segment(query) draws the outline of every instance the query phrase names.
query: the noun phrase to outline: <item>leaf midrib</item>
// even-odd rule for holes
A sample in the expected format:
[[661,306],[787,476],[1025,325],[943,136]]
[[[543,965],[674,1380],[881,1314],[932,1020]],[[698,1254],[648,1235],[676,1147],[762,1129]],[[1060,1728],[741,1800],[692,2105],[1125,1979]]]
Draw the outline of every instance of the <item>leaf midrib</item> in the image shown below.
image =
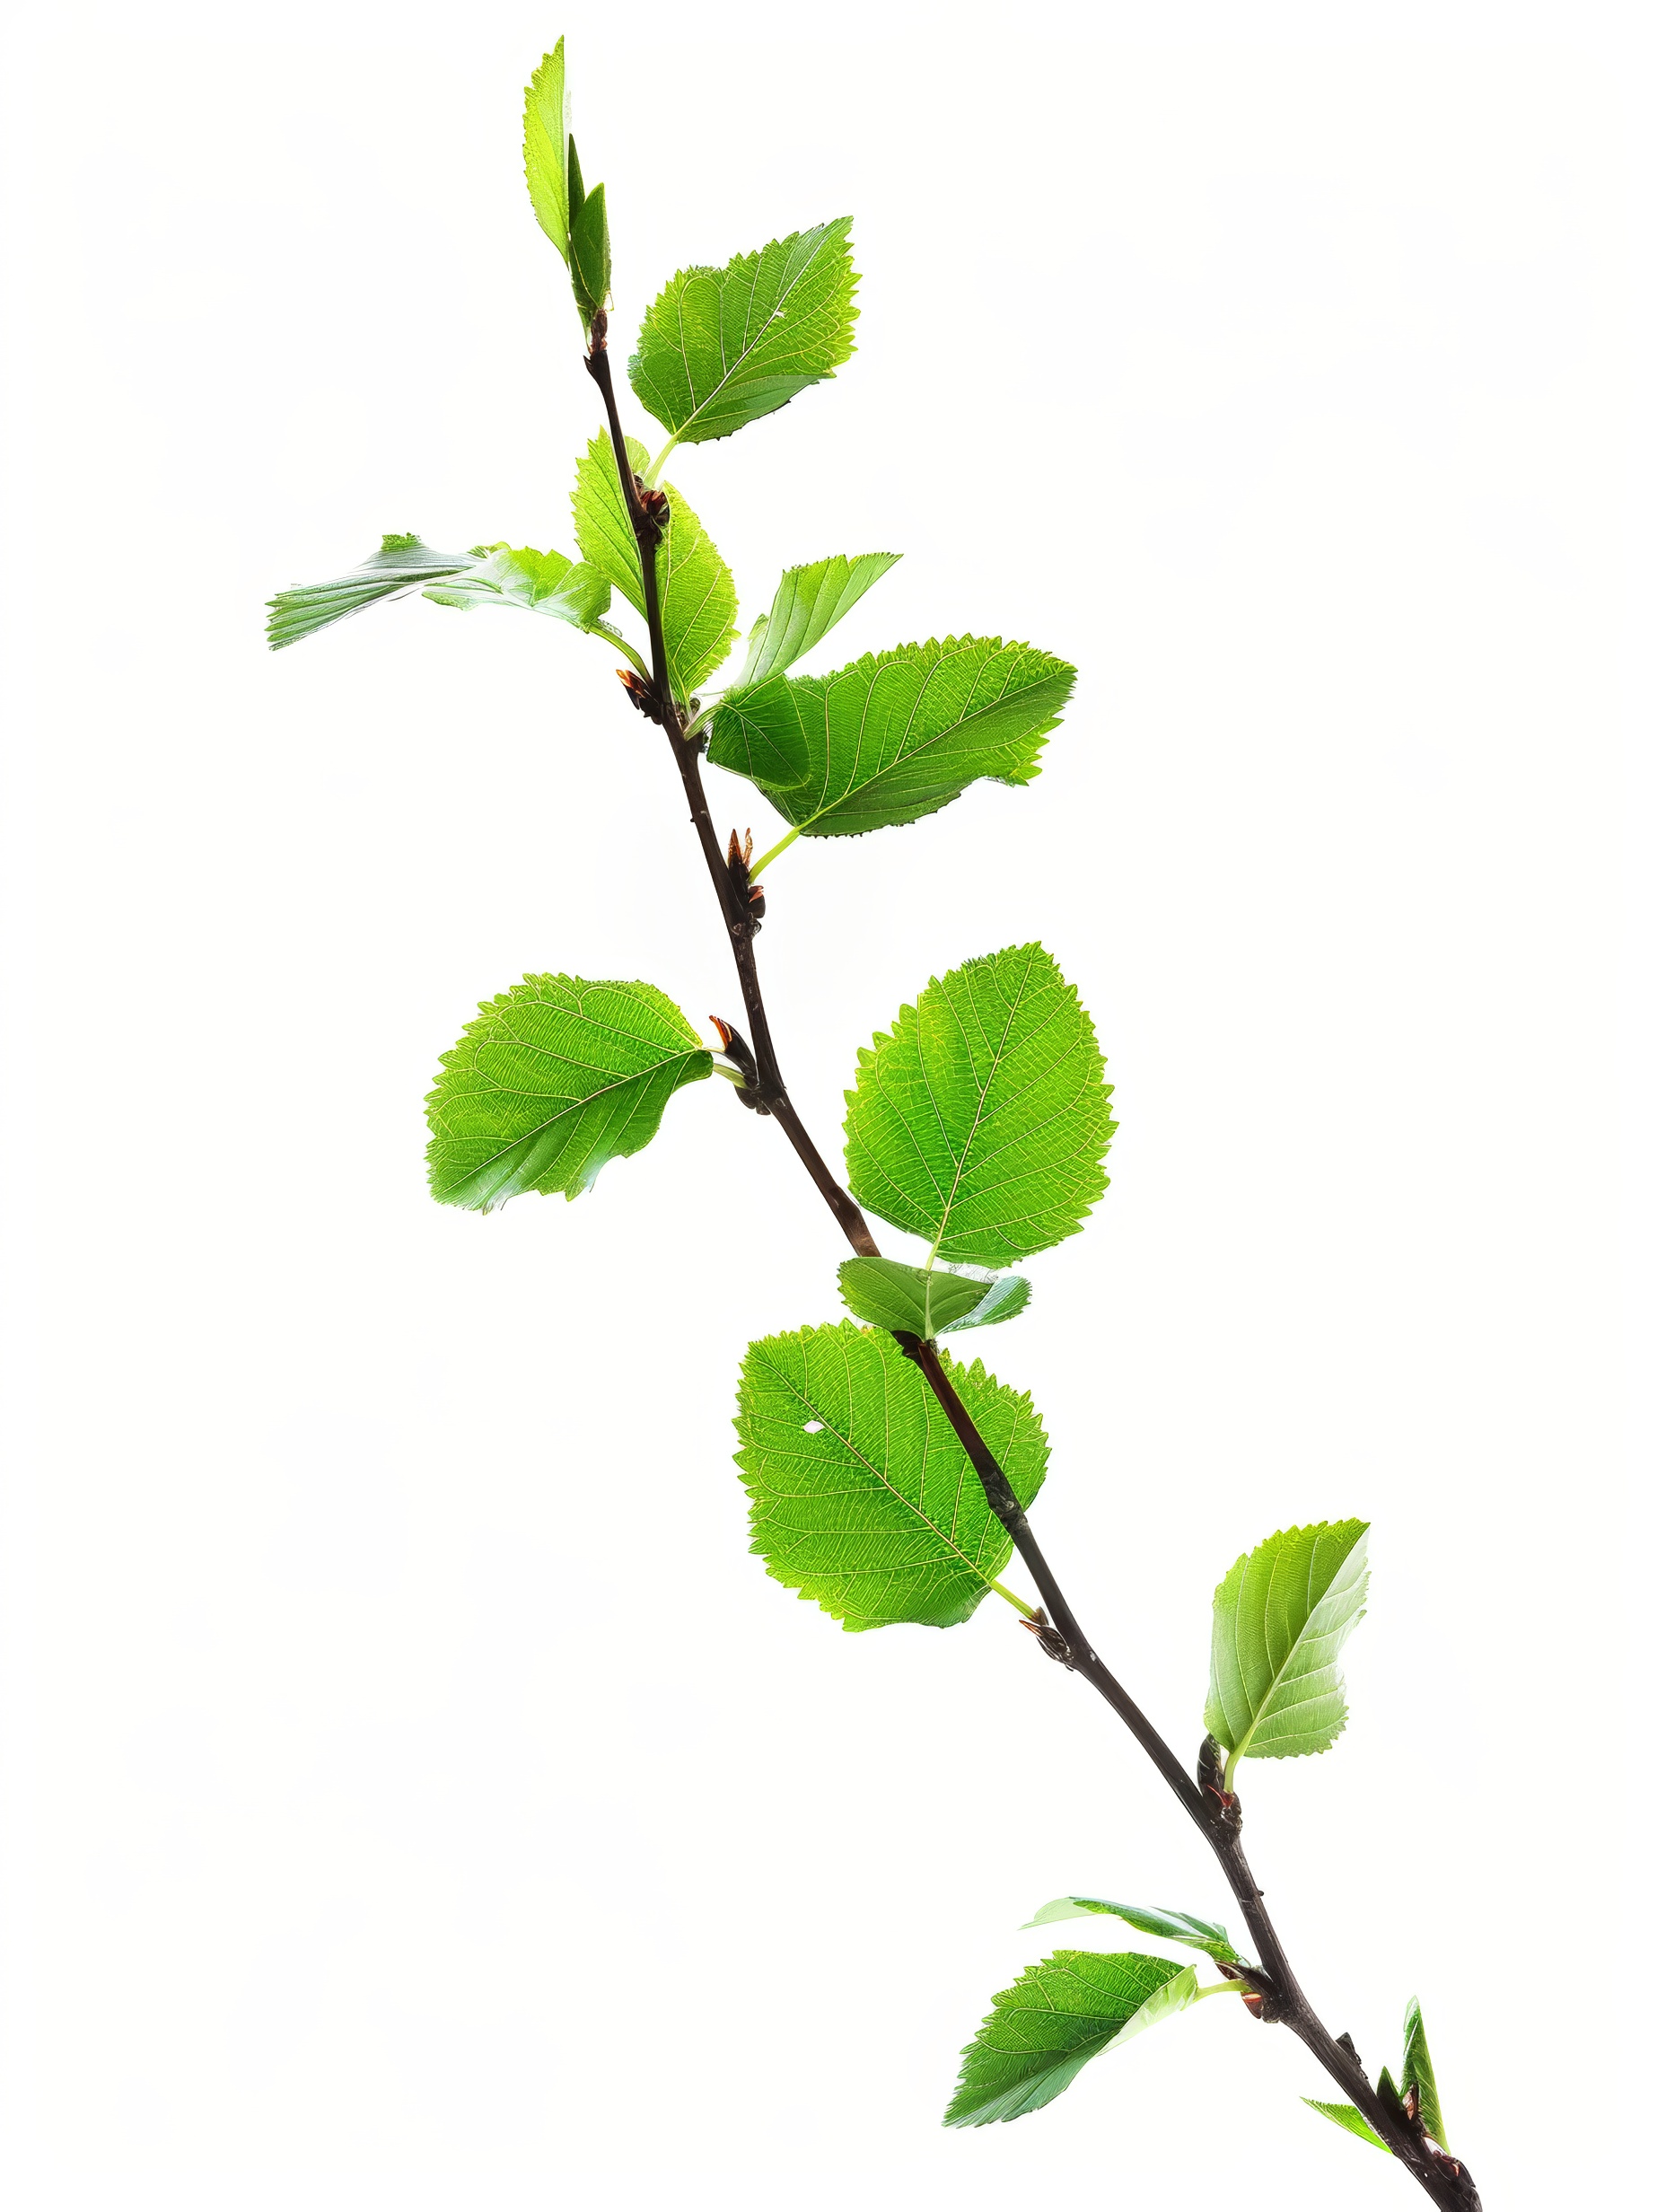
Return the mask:
[[[1316,1600],[1311,1597],[1311,1577],[1319,1547],[1316,1542],[1309,1559],[1309,1601],[1301,1628],[1258,1704],[1250,1700],[1241,1663],[1239,1669],[1241,1687],[1245,1689],[1246,1703],[1250,1705],[1251,1717],[1248,1730],[1230,1756],[1227,1770],[1228,1781],[1240,1759],[1247,1756],[1266,1716],[1268,1706],[1305,1640],[1314,1613],[1336,1586],[1337,1577],[1357,1549],[1360,1539],[1355,1539]],[[1270,1573],[1263,1607],[1262,1637],[1264,1649],[1268,1649],[1266,1627],[1276,1576]],[[1236,1663],[1236,1638],[1234,1635],[1233,1652]],[[1308,1669],[1308,1672],[1318,1673],[1320,1669]],[[1302,1703],[1319,1702],[1315,1698]],[[1238,1616],[1234,1608],[1234,1628]],[[1299,1673],[1291,1679],[1302,1679]]]

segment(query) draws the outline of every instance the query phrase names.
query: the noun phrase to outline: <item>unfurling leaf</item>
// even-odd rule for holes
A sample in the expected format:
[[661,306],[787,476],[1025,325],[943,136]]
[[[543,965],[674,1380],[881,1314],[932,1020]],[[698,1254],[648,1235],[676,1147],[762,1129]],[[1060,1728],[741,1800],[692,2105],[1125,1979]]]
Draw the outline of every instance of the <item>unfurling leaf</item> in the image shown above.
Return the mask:
[[1352,2104],[1322,2101],[1303,2097],[1302,2102],[1337,2125],[1363,2141],[1386,2153],[1388,2146],[1363,2115]]
[[1052,960],[1038,944],[974,959],[932,983],[915,1005],[902,1008],[893,1029],[860,1054],[855,1087],[846,1094],[846,1155],[851,1189],[862,1206],[930,1242],[935,1257],[992,1267],[1020,1260],[1074,1233],[1107,1184],[1101,1163],[1114,1128],[1093,1025]]
[[1057,724],[1075,678],[1070,665],[1028,645],[969,636],[902,645],[819,677],[771,676],[724,702],[715,721],[709,756],[715,764],[750,779],[800,832],[813,836],[848,836],[911,823],[948,805],[980,777],[1020,786],[1038,775],[1042,741]]
[[731,689],[730,697],[785,670],[813,647],[901,557],[885,552],[855,557],[835,557],[790,568],[784,573],[768,613],[753,626],[740,677]]
[[565,259],[570,259],[569,217],[570,107],[565,75],[565,39],[561,39],[539,65],[527,88],[524,105],[523,147],[526,179],[533,208],[539,225]]
[[605,205],[605,187],[599,183],[573,211],[571,233],[571,264],[574,294],[581,316],[588,324],[606,304],[611,284],[610,241]]
[[[903,1621],[943,1628],[968,1620],[1005,1565],[1012,1547],[925,1378],[889,1337],[845,1321],[771,1337],[750,1345],[741,1374],[738,1459],[752,1504],[753,1551],[765,1560],[769,1574],[855,1631]],[[1030,1398],[1000,1385],[978,1361],[967,1368],[944,1361],[956,1389],[1023,1506],[1031,1504],[1043,1480],[1048,1445]]]
[[999,1277],[991,1283],[940,1269],[929,1270],[880,1258],[855,1258],[840,1264],[839,1281],[844,1302],[857,1318],[888,1330],[907,1331],[926,1338],[1012,1319],[1028,1302],[1030,1285],[1020,1276]]
[[574,1198],[591,1188],[606,1162],[640,1151],[657,1132],[666,1102],[681,1085],[710,1075],[713,1058],[673,1002],[649,984],[534,975],[483,1006],[455,1048],[443,1055],[438,1084],[428,1099],[430,1184],[436,1200],[485,1212],[527,1190]]
[[587,563],[574,561],[560,553],[498,546],[470,568],[440,584],[425,589],[424,596],[442,605],[467,610],[486,606],[518,607],[566,621],[580,629],[590,630],[607,611],[612,591],[606,576]]
[[[675,697],[685,703],[727,655],[735,636],[736,597],[732,576],[698,520],[673,487],[665,485],[671,516],[656,557],[669,671]],[[580,460],[573,501],[575,532],[585,560],[609,580],[641,614],[644,612],[641,570],[636,540],[625,505],[610,441],[605,432],[599,434]],[[626,441],[631,466],[639,477],[648,463],[645,449],[636,440]]]
[[424,584],[472,569],[478,562],[479,553],[447,554],[426,546],[414,534],[390,534],[383,537],[380,549],[355,570],[320,584],[280,592],[268,604],[267,636],[271,649],[278,650],[380,601],[398,597],[420,588]]
[[724,269],[695,266],[674,276],[648,312],[627,372],[641,405],[677,439],[690,443],[723,437],[782,407],[810,384],[828,378],[851,356],[855,278],[846,241],[851,219],[844,217],[732,259]]
[[964,2052],[959,2087],[945,2113],[944,2125],[972,2126],[1019,2118],[1049,2102],[1065,2089],[1088,2060],[1190,2005],[1199,1995],[1195,1969],[1146,1954],[1062,1951],[1027,1970],[1013,1986],[994,1998],[995,2009]]
[[1224,1778],[1229,1788],[1238,1759],[1300,1756],[1328,1749],[1346,1725],[1346,1709],[1338,1660],[1341,1646],[1363,1614],[1367,1584],[1366,1523],[1349,1520],[1280,1532],[1236,1561],[1214,1595],[1210,1687],[1205,1717],[1209,1733],[1228,1754]]
[[1424,2132],[1450,2153],[1419,2000],[1415,1997],[1408,2002],[1404,2021],[1404,2057],[1399,2091],[1402,2101],[1409,2102],[1415,2098],[1416,2117]]
[[1039,1909],[1027,1927],[1038,1927],[1077,1917],[1112,1916],[1149,1936],[1167,1938],[1204,1952],[1223,1965],[1238,1963],[1239,1952],[1223,1926],[1169,1909],[1139,1908],[1083,1896],[1067,1896],[1052,1900]]

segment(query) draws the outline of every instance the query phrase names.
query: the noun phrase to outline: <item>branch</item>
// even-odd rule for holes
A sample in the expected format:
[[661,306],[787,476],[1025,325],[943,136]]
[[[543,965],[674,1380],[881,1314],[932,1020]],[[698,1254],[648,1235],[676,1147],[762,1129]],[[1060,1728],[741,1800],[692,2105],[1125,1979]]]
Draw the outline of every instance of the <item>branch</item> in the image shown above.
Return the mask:
[[[1260,2018],[1289,2026],[1442,2212],[1480,2212],[1480,2200],[1466,2169],[1428,2143],[1404,2111],[1373,2088],[1350,2042],[1330,2036],[1299,1986],[1242,1850],[1240,1800],[1219,1785],[1218,1751],[1210,1739],[1196,1780],[1095,1652],[1062,1592],[1005,1474],[952,1385],[933,1340],[893,1331],[899,1347],[920,1370],[980,1479],[987,1502],[1030,1574],[1046,1610],[1029,1623],[1048,1655],[1088,1681],[1128,1728],[1214,1853],[1253,1937],[1259,1962],[1247,2002]],[[653,676],[651,696],[632,693],[638,706],[665,729],[728,936],[756,1052],[757,1076],[747,1095],[780,1124],[855,1253],[875,1258],[880,1250],[862,1212],[820,1154],[789,1099],[772,1040],[752,944],[759,919],[741,894],[709,812],[700,768],[704,741],[687,737],[685,710],[671,691],[658,590],[657,550],[667,510],[665,495],[644,487],[630,467],[606,352],[606,314],[597,314],[585,366],[602,395],[623,496],[641,559]]]

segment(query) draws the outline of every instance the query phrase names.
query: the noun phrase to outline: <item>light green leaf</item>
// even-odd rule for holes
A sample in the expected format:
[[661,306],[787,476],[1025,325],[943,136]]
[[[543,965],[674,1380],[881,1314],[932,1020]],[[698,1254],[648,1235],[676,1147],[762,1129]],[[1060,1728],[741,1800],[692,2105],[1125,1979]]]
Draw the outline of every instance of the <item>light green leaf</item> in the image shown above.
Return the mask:
[[320,584],[281,592],[268,603],[267,638],[272,650],[280,649],[373,604],[415,591],[429,581],[452,575],[476,566],[478,552],[457,555],[435,551],[412,534],[385,535],[380,549],[354,571]]
[[558,553],[497,546],[474,567],[425,592],[424,596],[443,606],[469,610],[482,606],[513,606],[562,619],[584,631],[592,628],[610,604],[611,590],[607,578],[598,569]]
[[859,1058],[855,1087],[846,1094],[846,1154],[850,1187],[861,1205],[932,1243],[934,1257],[994,1267],[1021,1259],[1074,1233],[1107,1184],[1102,1160],[1114,1128],[1093,1025],[1048,954],[1034,944],[970,961],[933,983]]
[[1005,1277],[990,1283],[941,1269],[928,1270],[881,1258],[856,1258],[840,1264],[840,1291],[850,1311],[859,1319],[888,1330],[907,1331],[926,1338],[1012,1318],[1027,1303],[1030,1286],[1021,1277]]
[[696,266],[675,275],[648,312],[627,373],[637,399],[676,439],[693,443],[723,437],[784,406],[808,385],[829,377],[853,352],[855,275],[846,241],[851,219],[841,218],[732,259],[724,269]]
[[846,615],[865,592],[901,557],[886,552],[855,557],[835,557],[790,568],[784,573],[768,614],[759,619],[750,635],[746,657],[731,696],[785,670],[811,649]]
[[1146,1954],[1062,1951],[1027,1970],[1013,1986],[994,1998],[995,2009],[964,2052],[959,2087],[945,2113],[944,2125],[977,2126],[1019,2118],[1048,2103],[1066,2088],[1088,2060],[1189,2006],[1199,1995],[1195,1969]]
[[565,75],[565,39],[561,39],[538,66],[527,89],[524,105],[523,142],[525,173],[532,206],[539,226],[565,259],[569,259],[569,165],[570,106]]
[[[674,488],[665,486],[671,517],[657,556],[662,619],[672,689],[684,703],[727,655],[735,636],[736,596],[732,575],[696,516]],[[593,440],[580,461],[573,502],[576,538],[586,560],[604,575],[641,614],[644,612],[640,563],[609,438],[604,431]],[[627,439],[629,463],[639,477],[646,467],[646,450],[635,439]]]
[[1303,2097],[1302,2102],[1337,2125],[1363,2141],[1386,2153],[1388,2146],[1363,2115],[1352,2104],[1322,2101]]
[[430,1188],[438,1201],[487,1212],[525,1191],[562,1192],[570,1199],[591,1188],[606,1162],[640,1151],[657,1132],[666,1102],[681,1085],[710,1075],[713,1058],[676,1005],[652,985],[536,975],[483,1005],[456,1048],[442,1056],[442,1073],[428,1100]]
[[571,234],[571,263],[575,300],[587,325],[607,303],[611,284],[611,257],[604,186],[599,183],[573,211]]
[[1169,1909],[1144,1909],[1084,1896],[1066,1896],[1045,1904],[1025,1927],[1038,1927],[1077,1917],[1114,1916],[1145,1935],[1171,1939],[1204,1952],[1224,1966],[1239,1962],[1239,1952],[1223,1926]]
[[944,807],[980,777],[1020,786],[1039,774],[1042,740],[1056,726],[1075,679],[1069,664],[1024,645],[968,636],[906,645],[864,658],[828,676],[788,678],[776,673],[723,704],[715,722],[709,756],[717,765],[752,780],[800,832],[814,836],[857,836],[882,827],[907,825]]
[[1419,2000],[1415,1997],[1408,2002],[1404,2021],[1404,2059],[1399,2092],[1402,2102],[1410,2097],[1415,2090],[1416,2118],[1424,2131],[1450,2154]]
[[1346,1725],[1346,1710],[1338,1661],[1339,1649],[1363,1612],[1367,1579],[1366,1523],[1351,1520],[1280,1532],[1236,1562],[1214,1594],[1210,1684],[1205,1725],[1228,1755],[1224,1779],[1229,1789],[1238,1759],[1300,1756],[1328,1749]]
[[[1005,1564],[1012,1549],[925,1379],[890,1337],[845,1321],[767,1338],[750,1345],[741,1371],[738,1459],[752,1504],[753,1551],[764,1558],[769,1574],[855,1631],[903,1621],[943,1628],[968,1620]],[[948,1374],[1022,1505],[1030,1505],[1043,1480],[1048,1445],[1030,1399],[1001,1385],[977,1361],[968,1368],[945,1361]]]

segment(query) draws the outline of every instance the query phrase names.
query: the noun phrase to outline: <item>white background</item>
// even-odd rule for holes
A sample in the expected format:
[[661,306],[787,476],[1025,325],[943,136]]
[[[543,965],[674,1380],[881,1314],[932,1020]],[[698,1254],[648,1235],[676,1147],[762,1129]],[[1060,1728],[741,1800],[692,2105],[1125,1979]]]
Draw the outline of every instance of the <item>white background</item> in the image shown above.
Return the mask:
[[[1188,1752],[1199,1734],[1210,1591],[1240,1549],[1290,1521],[1359,1512],[1374,1521],[1375,1596],[1348,1658],[1353,1720],[1332,1756],[1246,1771],[1250,1855],[1313,1997],[1376,2064],[1422,1994],[1454,2140],[1498,2208],[1629,2200],[1642,2081],[1629,2039],[1658,1915],[1620,1837],[1659,1755],[1624,1703],[1647,1555],[1621,1476],[1621,1235],[1654,1161],[1625,1167],[1624,1064],[1647,1077],[1647,890],[1626,935],[1625,847],[1650,865],[1648,727],[1625,672],[1658,588],[1658,69],[1646,11],[1550,5],[596,7],[336,0],[260,9],[159,3],[35,11],[12,48],[8,618],[16,693],[8,1151],[22,1434],[5,1511],[3,2179],[17,2212],[870,2207],[1408,2205],[1406,2178],[1302,2110],[1325,2084],[1296,2044],[1214,2004],[1106,2062],[1022,2127],[942,2131],[957,2054],[996,1988],[1049,1944],[1017,1924],[1067,1887],[1221,1912],[1214,1866],[1127,1739],[993,1604],[962,1630],[844,1636],[750,1558],[729,1417],[747,1338],[833,1314],[837,1240],[784,1144],[713,1083],[674,1099],[661,1139],[576,1205],[530,1198],[486,1221],[425,1198],[422,1096],[474,1003],[535,968],[652,979],[700,1020],[737,995],[659,738],[623,709],[606,651],[553,625],[402,602],[272,658],[259,627],[271,590],[340,572],[390,531],[566,546],[570,460],[598,423],[560,268],[523,204],[520,88],[565,27],[585,170],[609,186],[620,349],[671,270],[849,211],[864,277],[858,355],[835,383],[672,470],[735,566],[748,620],[787,561],[883,546],[907,554],[816,663],[949,628],[1026,636],[1080,664],[1079,694],[1027,793],[986,786],[915,830],[797,847],[772,873],[761,959],[794,1093],[830,1152],[856,1047],[946,964],[1039,935],[1093,1009],[1118,1091],[1112,1189],[1085,1234],[1034,1263],[1031,1312],[979,1347],[1042,1408],[1055,1453],[1039,1527],[1100,1647]],[[723,819],[766,828],[762,803],[714,774]],[[1645,773],[1625,794],[1628,712]]]

